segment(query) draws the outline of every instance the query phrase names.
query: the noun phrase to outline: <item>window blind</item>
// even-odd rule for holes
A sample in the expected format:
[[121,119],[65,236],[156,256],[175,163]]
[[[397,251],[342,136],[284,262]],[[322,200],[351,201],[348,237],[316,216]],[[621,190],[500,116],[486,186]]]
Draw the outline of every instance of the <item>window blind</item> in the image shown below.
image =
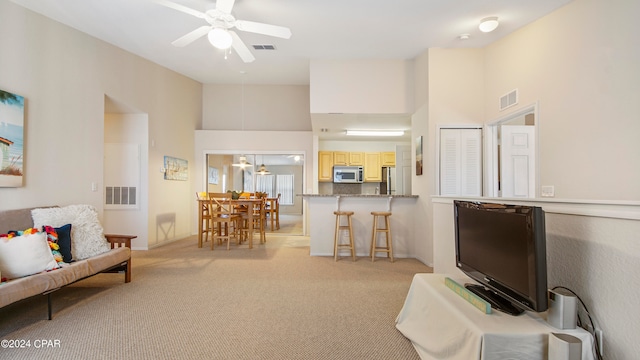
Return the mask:
[[281,194],[280,203],[282,205],[293,205],[294,187],[294,177],[293,173],[288,175],[277,175],[276,182],[276,193]]

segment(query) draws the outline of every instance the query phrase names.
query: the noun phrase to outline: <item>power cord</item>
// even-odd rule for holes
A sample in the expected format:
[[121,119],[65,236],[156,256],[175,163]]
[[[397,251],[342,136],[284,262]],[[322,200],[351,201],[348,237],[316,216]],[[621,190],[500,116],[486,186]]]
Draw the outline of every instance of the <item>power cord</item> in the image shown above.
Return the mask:
[[[578,299],[585,312],[587,316],[593,332],[590,332],[594,338],[594,348],[597,360],[604,360],[600,352],[599,346],[599,342],[595,332],[596,328],[590,313],[588,309],[582,299],[572,290],[566,287],[562,286],[555,286],[551,290],[562,289],[568,291]],[[577,321],[577,325],[581,327],[589,332],[590,331],[582,323],[579,313],[578,312]]]

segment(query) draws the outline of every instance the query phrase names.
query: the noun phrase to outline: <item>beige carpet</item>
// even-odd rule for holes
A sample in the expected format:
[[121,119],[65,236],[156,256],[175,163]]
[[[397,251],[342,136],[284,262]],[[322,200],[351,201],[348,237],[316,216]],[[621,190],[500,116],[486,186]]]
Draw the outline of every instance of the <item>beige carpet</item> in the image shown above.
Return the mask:
[[[309,257],[308,238],[300,236],[279,236],[268,233],[268,243],[249,250],[246,245],[234,246],[228,251],[223,247],[197,249],[194,237],[151,250],[133,252],[133,282],[124,285],[122,274],[101,274],[54,292],[54,319],[46,321],[46,298],[40,296],[0,309],[0,339],[21,339],[31,341],[30,347],[19,349],[0,348],[0,359],[331,359],[419,359],[411,343],[395,329],[395,318],[402,306],[414,273],[431,272],[430,268],[413,259],[397,259],[395,264],[381,258],[374,263],[362,257],[354,262],[347,258],[335,262],[331,257]],[[59,348],[35,348],[38,339],[59,340]]]

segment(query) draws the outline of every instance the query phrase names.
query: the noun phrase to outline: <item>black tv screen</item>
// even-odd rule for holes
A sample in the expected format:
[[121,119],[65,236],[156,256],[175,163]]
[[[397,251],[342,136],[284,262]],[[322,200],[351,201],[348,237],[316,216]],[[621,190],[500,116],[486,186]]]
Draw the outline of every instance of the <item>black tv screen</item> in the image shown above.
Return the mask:
[[543,210],[539,207],[454,200],[456,264],[462,271],[482,285],[468,285],[467,288],[491,303],[494,308],[516,315],[526,310],[538,312],[547,311],[547,281],[545,219]]

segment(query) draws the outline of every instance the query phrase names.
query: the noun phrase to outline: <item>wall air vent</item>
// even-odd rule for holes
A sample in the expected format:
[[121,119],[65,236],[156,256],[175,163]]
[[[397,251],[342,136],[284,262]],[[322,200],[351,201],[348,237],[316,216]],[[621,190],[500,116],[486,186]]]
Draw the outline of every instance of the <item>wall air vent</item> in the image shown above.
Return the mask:
[[137,206],[136,201],[136,187],[117,187],[107,186],[105,190],[105,205],[120,205]]
[[519,90],[515,89],[499,98],[499,110],[501,111],[512,106],[516,105],[518,102],[518,91]]
[[255,50],[276,50],[275,46],[274,45],[266,44],[255,44],[253,45],[252,45]]

